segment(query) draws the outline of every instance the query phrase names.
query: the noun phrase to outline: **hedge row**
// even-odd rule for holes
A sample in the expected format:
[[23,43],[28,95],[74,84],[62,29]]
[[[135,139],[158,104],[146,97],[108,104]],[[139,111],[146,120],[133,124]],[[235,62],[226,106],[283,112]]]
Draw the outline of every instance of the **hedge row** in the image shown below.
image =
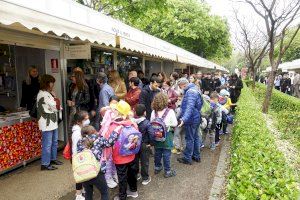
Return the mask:
[[231,168],[228,178],[227,195],[227,199],[238,199],[243,200],[262,199],[289,199],[287,200],[297,199],[297,190],[295,177],[291,168],[286,164],[284,156],[278,150],[275,145],[274,138],[266,126],[266,122],[256,101],[255,98],[249,88],[244,87],[238,103],[238,108],[236,113],[235,124],[232,137],[231,158],[230,162]]
[[[277,112],[284,110],[292,111],[296,111],[300,112],[300,101],[299,99],[289,95],[283,93],[279,91],[274,89],[272,95],[270,104],[270,108]],[[265,85],[260,83],[256,83],[255,94],[259,101],[263,101],[264,98],[266,93],[266,87]],[[251,85],[253,83],[248,81],[246,83],[247,85]]]
[[[279,129],[284,139],[288,139],[300,150],[300,99],[288,95],[274,89],[272,96],[270,104],[271,111],[270,114],[275,117],[277,122],[276,125],[277,129]],[[266,90],[266,86],[260,83],[257,83],[256,87],[253,93],[259,102],[262,104]]]

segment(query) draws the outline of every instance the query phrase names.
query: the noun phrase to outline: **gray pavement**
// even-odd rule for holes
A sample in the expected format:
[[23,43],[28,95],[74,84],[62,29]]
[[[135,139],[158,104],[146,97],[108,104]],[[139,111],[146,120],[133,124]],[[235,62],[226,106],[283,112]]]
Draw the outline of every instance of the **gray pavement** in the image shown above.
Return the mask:
[[[172,165],[177,172],[177,176],[167,179],[163,177],[163,173],[154,176],[153,167],[153,156],[151,159],[150,173],[152,180],[147,186],[143,186],[139,181],[138,187],[139,197],[136,199],[151,200],[157,199],[170,200],[179,200],[183,199],[198,200],[207,200],[209,198],[217,167],[222,146],[224,143],[229,144],[229,140],[224,138],[219,147],[217,147],[215,151],[211,151],[207,148],[204,148],[201,153],[202,159],[201,163],[194,163],[193,165],[189,166],[178,163],[176,160],[179,156],[172,154]],[[20,169],[6,175],[0,177],[0,200],[46,200],[50,199],[71,200],[75,199],[74,181],[70,162],[65,160],[64,165],[59,167],[59,170],[51,171],[40,171],[39,161],[37,161],[25,168]],[[117,189],[115,189],[110,191],[112,197],[117,194]],[[95,189],[95,199],[99,199],[99,192]],[[63,160],[61,156],[59,160]]]

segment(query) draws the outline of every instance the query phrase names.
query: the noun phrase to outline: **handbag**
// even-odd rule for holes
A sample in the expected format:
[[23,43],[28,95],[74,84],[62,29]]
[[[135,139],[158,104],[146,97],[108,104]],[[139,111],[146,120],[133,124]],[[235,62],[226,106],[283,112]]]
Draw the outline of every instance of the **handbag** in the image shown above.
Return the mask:
[[66,160],[70,160],[72,158],[71,153],[71,146],[69,142],[68,141],[63,151],[63,156]]

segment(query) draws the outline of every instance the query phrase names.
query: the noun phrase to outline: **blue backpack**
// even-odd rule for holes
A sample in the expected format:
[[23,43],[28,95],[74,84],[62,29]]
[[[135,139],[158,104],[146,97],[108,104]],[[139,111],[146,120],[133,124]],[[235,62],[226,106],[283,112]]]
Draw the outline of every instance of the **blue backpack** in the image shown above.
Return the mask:
[[230,114],[228,115],[227,116],[227,123],[229,124],[233,124],[234,117],[232,117],[234,116]]
[[142,140],[142,134],[132,126],[124,126],[121,131],[120,135],[118,139],[118,144],[120,145],[120,149],[119,152],[121,156],[125,156],[137,154],[139,151],[141,146]]
[[170,109],[168,107],[162,117],[159,117],[157,112],[155,112],[155,118],[151,123],[152,126],[154,130],[153,135],[154,141],[160,142],[164,142],[166,140],[168,131],[166,126],[164,120],[166,117]]

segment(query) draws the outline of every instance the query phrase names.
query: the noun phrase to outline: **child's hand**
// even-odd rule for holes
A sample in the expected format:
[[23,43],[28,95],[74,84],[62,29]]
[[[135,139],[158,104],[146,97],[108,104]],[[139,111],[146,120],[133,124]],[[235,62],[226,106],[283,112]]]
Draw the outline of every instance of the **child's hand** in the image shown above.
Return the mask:
[[118,132],[116,133],[120,134],[120,130],[124,127],[122,125],[118,125],[120,126],[116,127],[115,132]]

